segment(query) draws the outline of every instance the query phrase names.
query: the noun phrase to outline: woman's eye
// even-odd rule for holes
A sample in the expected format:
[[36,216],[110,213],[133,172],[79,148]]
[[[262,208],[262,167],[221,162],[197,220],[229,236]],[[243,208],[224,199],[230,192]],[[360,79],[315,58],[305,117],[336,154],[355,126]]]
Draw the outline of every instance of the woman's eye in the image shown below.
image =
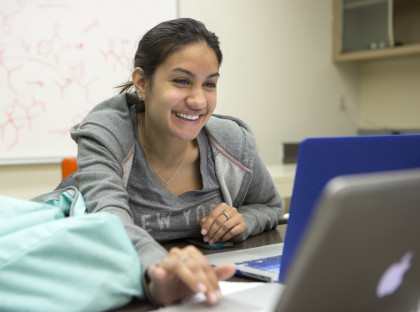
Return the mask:
[[208,83],[204,83],[204,86],[210,88],[216,88],[216,83],[212,82],[206,82]]
[[179,78],[175,79],[174,78],[174,82],[178,84],[186,85],[189,84],[188,80]]

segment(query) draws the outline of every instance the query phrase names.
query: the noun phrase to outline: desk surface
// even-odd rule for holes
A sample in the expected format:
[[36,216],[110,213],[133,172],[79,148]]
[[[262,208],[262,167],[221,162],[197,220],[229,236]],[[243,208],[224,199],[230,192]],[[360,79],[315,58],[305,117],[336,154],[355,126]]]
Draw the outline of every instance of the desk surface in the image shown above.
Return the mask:
[[[224,251],[231,251],[235,250],[244,249],[283,242],[285,237],[286,225],[281,223],[275,230],[264,232],[254,237],[250,237],[246,240],[242,242],[236,244],[232,247],[224,249]],[[158,308],[146,301],[134,299],[131,303],[126,306],[112,311],[125,312],[138,312],[149,311]],[[162,245],[168,250],[174,247],[184,247],[189,244],[181,240],[176,240],[166,243]],[[240,277],[234,276],[229,281],[246,282],[255,281]],[[198,248],[205,254],[210,254],[220,252],[220,249],[216,250],[210,250],[202,248]]]

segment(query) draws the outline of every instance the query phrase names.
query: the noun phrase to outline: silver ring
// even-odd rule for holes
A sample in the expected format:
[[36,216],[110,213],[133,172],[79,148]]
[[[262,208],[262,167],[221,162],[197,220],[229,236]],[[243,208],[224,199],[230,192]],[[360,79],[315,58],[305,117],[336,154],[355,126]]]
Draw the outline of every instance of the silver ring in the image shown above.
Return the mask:
[[183,256],[181,261],[184,262],[188,261],[190,257],[187,255],[185,255]]
[[229,214],[227,212],[223,212],[223,213],[226,217],[228,221],[230,218]]

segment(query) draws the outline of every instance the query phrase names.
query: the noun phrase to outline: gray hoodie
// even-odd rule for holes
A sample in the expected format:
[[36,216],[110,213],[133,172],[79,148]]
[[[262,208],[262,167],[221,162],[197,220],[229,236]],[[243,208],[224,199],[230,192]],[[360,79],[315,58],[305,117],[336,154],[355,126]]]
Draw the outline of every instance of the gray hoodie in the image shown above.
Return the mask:
[[[78,154],[77,161],[79,169],[74,177],[86,202],[89,212],[107,211],[120,217],[139,256],[143,272],[149,265],[159,263],[167,254],[166,250],[146,231],[134,220],[130,199],[126,189],[135,155],[136,136],[133,125],[136,120],[131,117],[130,108],[134,105],[137,111],[144,111],[142,104],[133,93],[124,93],[106,100],[95,107],[82,122],[71,129],[71,135],[78,145]],[[270,175],[257,153],[254,135],[245,123],[232,117],[212,115],[205,127],[211,146],[216,175],[224,202],[231,206],[236,207],[242,215],[247,227],[244,238],[275,228],[283,210],[283,202],[274,185]]]

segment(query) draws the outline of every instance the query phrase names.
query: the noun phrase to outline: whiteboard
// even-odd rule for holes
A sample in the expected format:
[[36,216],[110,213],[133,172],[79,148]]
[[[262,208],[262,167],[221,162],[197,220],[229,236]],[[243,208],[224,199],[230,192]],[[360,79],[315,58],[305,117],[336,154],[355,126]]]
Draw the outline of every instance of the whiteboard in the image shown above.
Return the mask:
[[131,77],[132,63],[138,42],[145,32],[160,22],[177,17],[177,0],[1,0],[0,8],[0,164],[59,162],[64,157],[76,157],[77,147],[70,137],[69,131],[71,126],[81,121],[86,114],[97,104],[119,92],[115,87],[127,81]]

